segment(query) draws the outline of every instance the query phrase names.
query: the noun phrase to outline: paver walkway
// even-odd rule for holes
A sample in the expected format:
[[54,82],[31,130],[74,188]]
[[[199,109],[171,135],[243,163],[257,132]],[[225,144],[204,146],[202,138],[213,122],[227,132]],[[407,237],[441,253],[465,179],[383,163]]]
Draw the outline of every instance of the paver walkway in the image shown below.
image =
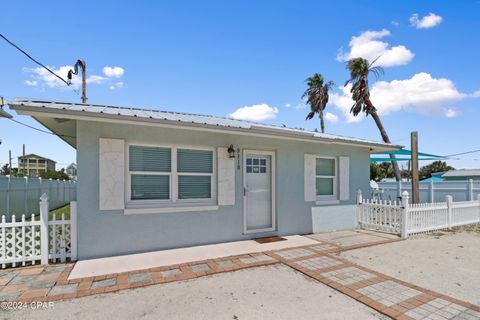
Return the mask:
[[0,301],[53,301],[73,298],[168,282],[191,279],[201,276],[259,266],[282,263],[345,294],[386,315],[395,319],[463,319],[480,319],[480,307],[398,280],[331,255],[334,252],[395,241],[389,236],[376,233],[349,231],[340,233],[310,235],[317,243],[305,246],[218,258],[128,272],[69,280],[68,277],[75,264],[30,267],[0,271]]

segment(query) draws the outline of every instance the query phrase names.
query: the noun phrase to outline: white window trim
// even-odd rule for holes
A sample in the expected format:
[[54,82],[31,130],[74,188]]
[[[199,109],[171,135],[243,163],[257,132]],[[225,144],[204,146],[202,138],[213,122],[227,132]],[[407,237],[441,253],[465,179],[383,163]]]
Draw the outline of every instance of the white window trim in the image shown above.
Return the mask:
[[[334,160],[334,170],[335,174],[334,176],[318,175],[315,175],[315,186],[316,204],[334,204],[339,203],[338,196],[338,181],[339,177],[338,170],[338,161],[337,157],[321,156],[316,155],[316,159],[321,159]],[[331,195],[317,195],[316,184],[316,179],[319,178],[333,178],[333,194]],[[316,166],[315,169],[316,170]]]
[[[214,147],[204,146],[198,146],[175,144],[168,145],[164,144],[152,144],[130,141],[126,143],[125,164],[126,185],[125,192],[126,205],[125,214],[173,212],[198,211],[217,210],[217,201],[216,160],[216,152]],[[171,149],[171,172],[163,172],[129,171],[129,158],[130,146],[153,147],[167,148]],[[166,175],[170,176],[169,187],[169,199],[161,200],[131,200],[131,178],[132,174],[139,174]],[[177,149],[184,149],[212,151],[212,173],[177,173]],[[203,176],[211,176],[211,198],[205,199],[178,199],[178,175],[185,175],[192,176],[196,175]]]

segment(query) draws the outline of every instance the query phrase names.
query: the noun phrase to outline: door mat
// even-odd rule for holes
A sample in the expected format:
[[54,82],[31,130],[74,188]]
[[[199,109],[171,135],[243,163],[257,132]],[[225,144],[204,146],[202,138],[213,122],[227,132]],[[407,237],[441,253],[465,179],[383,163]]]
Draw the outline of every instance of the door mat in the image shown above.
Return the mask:
[[275,236],[271,237],[267,237],[252,239],[258,243],[262,244],[267,243],[282,241],[287,240],[287,239],[278,236]]

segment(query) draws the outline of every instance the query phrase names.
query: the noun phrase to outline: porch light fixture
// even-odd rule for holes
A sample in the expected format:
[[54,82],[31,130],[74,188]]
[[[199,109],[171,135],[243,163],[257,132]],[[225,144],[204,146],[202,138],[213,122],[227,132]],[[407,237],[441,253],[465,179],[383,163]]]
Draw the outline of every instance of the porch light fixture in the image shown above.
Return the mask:
[[235,158],[235,150],[233,146],[233,144],[231,144],[228,149],[227,151],[229,156],[229,158]]

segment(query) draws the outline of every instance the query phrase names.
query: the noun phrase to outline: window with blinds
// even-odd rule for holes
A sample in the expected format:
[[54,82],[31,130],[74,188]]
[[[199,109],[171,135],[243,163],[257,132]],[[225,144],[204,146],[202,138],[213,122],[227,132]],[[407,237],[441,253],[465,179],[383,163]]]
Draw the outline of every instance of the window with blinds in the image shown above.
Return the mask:
[[211,151],[186,149],[177,149],[177,156],[178,188],[178,199],[208,199],[212,197],[211,190],[213,171],[213,152]]
[[207,200],[213,198],[214,168],[214,155],[212,150],[201,150],[195,149],[141,146],[135,146],[131,145],[129,149],[130,200],[161,200],[175,202],[185,200]]
[[131,200],[170,200],[171,155],[172,153],[170,148],[151,147],[137,146],[129,146],[129,169],[131,176],[130,184]]

